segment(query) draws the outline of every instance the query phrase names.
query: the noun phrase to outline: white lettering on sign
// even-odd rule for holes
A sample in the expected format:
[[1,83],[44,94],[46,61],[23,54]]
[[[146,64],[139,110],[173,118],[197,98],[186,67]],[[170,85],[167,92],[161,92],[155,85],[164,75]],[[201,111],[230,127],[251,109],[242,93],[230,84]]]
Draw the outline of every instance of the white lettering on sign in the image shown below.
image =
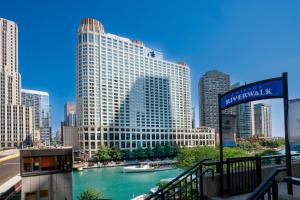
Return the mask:
[[252,97],[263,96],[268,96],[273,94],[271,88],[265,88],[267,89],[262,89],[254,91],[251,91],[245,92],[241,94],[239,94],[230,98],[226,100],[226,105],[230,104],[237,101],[241,101],[248,98]]

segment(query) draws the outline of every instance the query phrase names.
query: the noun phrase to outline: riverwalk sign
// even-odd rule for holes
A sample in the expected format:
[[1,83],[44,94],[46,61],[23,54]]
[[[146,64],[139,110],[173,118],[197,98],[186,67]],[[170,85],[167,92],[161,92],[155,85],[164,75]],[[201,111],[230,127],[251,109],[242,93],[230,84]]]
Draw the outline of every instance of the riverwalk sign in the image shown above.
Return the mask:
[[278,78],[265,80],[263,81],[257,82],[240,87],[230,91],[226,93],[221,96],[221,109],[225,109],[232,106],[239,104],[257,100],[272,98],[282,98],[283,96],[283,79],[284,78],[280,77]]
[[[248,84],[234,89],[226,93],[218,95],[219,121],[219,130],[220,152],[220,160],[221,186],[222,194],[224,194],[223,173],[223,151],[222,116],[222,111],[233,106],[248,102],[265,99],[283,98],[284,108],[284,124],[285,136],[286,158],[287,176],[292,176],[290,147],[288,129],[288,90],[287,73],[283,73],[281,77],[272,78]],[[292,185],[288,183],[288,193],[292,195]]]

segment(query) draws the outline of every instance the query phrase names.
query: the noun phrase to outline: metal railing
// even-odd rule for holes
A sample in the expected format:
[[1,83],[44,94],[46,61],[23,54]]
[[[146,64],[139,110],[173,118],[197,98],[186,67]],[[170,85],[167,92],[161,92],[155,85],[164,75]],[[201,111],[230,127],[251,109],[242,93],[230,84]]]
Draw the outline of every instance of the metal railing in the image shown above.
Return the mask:
[[261,182],[261,157],[255,156],[257,157],[250,157],[232,158],[228,158],[225,163],[226,163],[227,173],[227,191],[228,195],[234,195],[244,193],[252,192]]
[[[285,163],[286,155],[273,155],[267,156],[258,157],[260,156],[248,157],[230,158],[224,161],[224,170],[227,182],[227,186],[223,190],[229,195],[233,195],[255,191],[255,188],[260,186],[262,179],[261,171],[263,166],[270,165],[276,165],[281,166]],[[162,199],[166,200],[169,199],[204,199],[207,197],[203,193],[203,178],[206,173],[209,172],[213,175],[220,172],[220,161],[216,160],[212,161],[211,159],[204,159],[174,179],[154,193],[149,195],[146,200]],[[300,160],[300,154],[291,154],[292,160]],[[272,192],[268,194],[272,196]],[[271,185],[276,183],[270,183]],[[275,189],[275,186],[271,186]]]
[[147,199],[145,200],[163,200],[174,199],[187,200],[200,199],[204,199],[203,188],[203,175],[208,172],[210,171],[214,175],[213,171],[209,169],[203,170],[202,165],[205,161],[212,160],[210,159],[203,159],[195,165],[171,181],[161,188],[160,188],[154,193],[145,198]]
[[276,176],[281,172],[287,171],[286,170],[286,168],[277,168],[271,175],[271,176],[262,182],[253,192],[247,199],[248,200],[262,200],[266,199],[271,200],[278,200],[278,185],[276,180]]

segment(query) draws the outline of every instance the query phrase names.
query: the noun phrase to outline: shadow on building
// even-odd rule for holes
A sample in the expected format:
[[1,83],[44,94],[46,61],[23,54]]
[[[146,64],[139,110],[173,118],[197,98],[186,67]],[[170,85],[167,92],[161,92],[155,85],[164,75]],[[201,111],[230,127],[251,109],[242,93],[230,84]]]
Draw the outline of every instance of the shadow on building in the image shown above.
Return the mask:
[[[113,117],[113,119],[109,119],[109,126],[107,129],[107,136],[104,128],[104,138],[107,137],[107,143],[109,147],[116,146],[122,149],[128,149],[132,150],[140,147],[144,148],[148,147],[152,147],[158,144],[164,145],[169,143],[174,122],[173,123],[172,107],[176,102],[171,102],[170,81],[168,78],[149,76],[145,76],[136,79],[136,80],[127,93],[124,87],[124,97],[122,94],[122,90],[116,95],[111,95],[114,106],[119,108]],[[108,96],[109,96],[115,91],[108,91]]]

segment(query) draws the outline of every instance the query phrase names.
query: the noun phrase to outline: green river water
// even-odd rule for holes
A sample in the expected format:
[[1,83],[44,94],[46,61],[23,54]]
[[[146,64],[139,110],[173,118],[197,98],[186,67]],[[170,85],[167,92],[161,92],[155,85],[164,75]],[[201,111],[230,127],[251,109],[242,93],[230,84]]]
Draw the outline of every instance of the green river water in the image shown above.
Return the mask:
[[180,169],[175,169],[155,172],[135,173],[122,173],[122,167],[112,167],[108,168],[101,168],[89,169],[78,172],[79,171],[73,171],[73,199],[76,200],[79,193],[80,193],[87,187],[92,187],[105,195],[103,198],[117,200],[128,200],[145,193],[149,192],[150,188],[154,187],[162,179],[175,177],[184,171]]

